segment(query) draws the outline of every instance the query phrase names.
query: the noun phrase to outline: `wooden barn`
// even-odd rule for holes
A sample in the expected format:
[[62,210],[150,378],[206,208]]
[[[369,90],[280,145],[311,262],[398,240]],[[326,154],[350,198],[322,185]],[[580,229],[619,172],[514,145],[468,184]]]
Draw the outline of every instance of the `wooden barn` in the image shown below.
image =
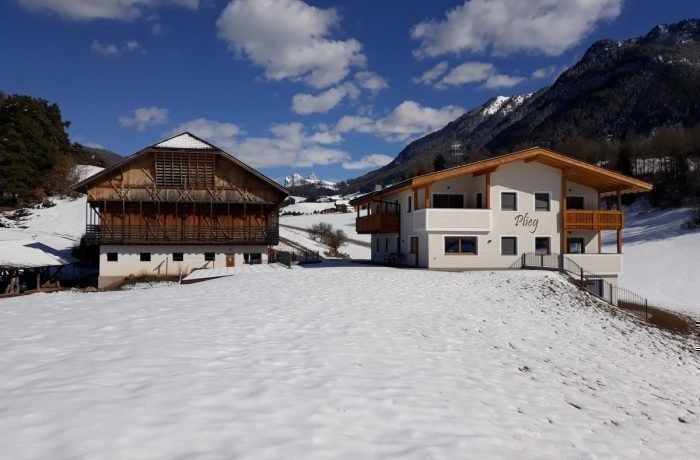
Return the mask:
[[279,243],[279,206],[289,194],[285,188],[217,147],[186,132],[150,146],[75,185],[74,189],[87,195],[85,245],[99,246],[99,288],[107,288],[120,282],[129,275],[182,275],[198,268],[230,267],[246,263],[263,263],[267,261],[268,247]]

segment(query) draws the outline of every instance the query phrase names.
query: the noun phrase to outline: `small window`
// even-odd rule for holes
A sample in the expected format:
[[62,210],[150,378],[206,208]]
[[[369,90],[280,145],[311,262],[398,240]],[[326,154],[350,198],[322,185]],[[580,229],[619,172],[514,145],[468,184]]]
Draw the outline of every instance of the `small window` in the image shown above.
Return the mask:
[[512,255],[517,255],[517,237],[501,237],[501,255],[509,256]]
[[445,237],[445,254],[460,254],[477,255],[477,237]]
[[584,197],[580,196],[570,196],[566,198],[566,203],[568,211],[569,210],[583,210],[584,208]]
[[172,256],[173,261],[177,262],[181,262],[184,260],[183,253],[173,253]]
[[260,253],[245,253],[244,256],[244,264],[261,264],[262,262],[262,254]]
[[151,260],[151,253],[140,253],[140,261],[143,262],[150,262]]
[[460,194],[433,194],[433,198],[432,205],[433,208],[464,208],[464,196]]
[[204,260],[207,261],[214,261],[215,259],[215,253],[211,252],[208,252],[204,253]]
[[407,203],[407,213],[411,213],[412,211],[412,196],[408,196]]
[[411,237],[410,240],[410,253],[412,254],[416,254],[418,251],[418,237]]
[[501,210],[510,211],[517,211],[517,194],[514,192],[501,192]]
[[550,211],[550,194],[545,192],[541,192],[539,193],[535,193],[535,211]]
[[550,237],[535,237],[535,253],[539,255],[551,255],[550,242]]
[[113,253],[107,253],[107,261],[110,262],[117,262],[118,260],[118,253]]
[[584,238],[578,237],[573,238],[567,238],[567,253],[576,254],[581,254],[585,253],[585,245]]
[[475,204],[475,208],[479,209],[483,209],[484,208],[483,203],[483,195],[481,192],[477,192],[479,193],[476,193],[475,198],[476,203]]

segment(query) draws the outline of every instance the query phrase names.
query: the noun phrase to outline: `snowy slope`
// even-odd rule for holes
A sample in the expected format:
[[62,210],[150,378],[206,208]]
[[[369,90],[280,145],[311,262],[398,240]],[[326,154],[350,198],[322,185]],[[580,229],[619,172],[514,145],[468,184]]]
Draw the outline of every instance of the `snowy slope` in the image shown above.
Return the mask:
[[[691,230],[683,229],[682,225],[692,216],[691,209],[645,210],[643,206],[638,204],[627,208],[625,214],[625,228],[623,232],[623,254],[624,258],[623,273],[620,278],[620,285],[649,298],[650,302],[656,305],[700,316],[700,282],[697,275],[700,264],[700,229]],[[605,250],[615,252],[614,234],[604,236]]]
[[0,444],[5,458],[154,458],[261,459],[296,458],[350,459],[557,458],[695,458],[700,450],[699,362],[688,341],[648,327],[621,312],[615,315],[553,274],[533,272],[451,273],[348,265],[248,273],[200,284],[124,292],[39,294],[0,301],[0,360],[3,370],[0,385]]
[[371,243],[371,235],[366,234],[358,235],[355,228],[356,213],[319,214],[312,214],[297,216],[280,216],[280,235],[298,243],[308,248],[320,251],[322,254],[329,249],[325,246],[313,241],[308,238],[308,234],[305,229],[316,223],[323,222],[329,223],[335,228],[339,228],[345,231],[349,239],[348,244],[342,247],[340,251],[349,255],[351,259],[367,260],[371,258],[370,241]]

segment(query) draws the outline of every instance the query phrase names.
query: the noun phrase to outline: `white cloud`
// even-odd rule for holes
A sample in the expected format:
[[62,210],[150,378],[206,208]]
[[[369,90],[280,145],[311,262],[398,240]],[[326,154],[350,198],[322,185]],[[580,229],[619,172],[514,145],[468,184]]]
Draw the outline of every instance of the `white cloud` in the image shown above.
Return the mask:
[[48,10],[59,14],[68,19],[89,21],[95,19],[133,20],[141,15],[144,9],[172,5],[185,7],[191,9],[197,9],[199,5],[199,0],[19,0],[19,5],[32,10]]
[[355,39],[338,40],[329,38],[331,30],[339,25],[339,18],[335,9],[324,9],[313,7],[299,0],[233,0],[225,8],[217,21],[218,36],[228,42],[230,47],[241,56],[246,57],[265,70],[265,77],[271,80],[289,79],[304,82],[316,88],[325,88],[341,81],[348,75],[352,67],[363,67],[367,61],[362,51],[362,45]]
[[444,89],[453,86],[458,86],[469,83],[477,83],[481,82],[480,88],[492,89],[516,86],[524,80],[522,77],[499,74],[497,69],[493,64],[478,62],[466,62],[452,69],[439,80],[434,86],[439,89]]
[[350,159],[350,155],[345,151],[327,146],[339,142],[343,139],[338,133],[322,132],[309,133],[301,123],[291,123],[274,125],[270,130],[271,135],[267,137],[241,137],[241,132],[235,124],[199,119],[184,123],[170,131],[167,135],[173,135],[185,131],[189,131],[218,146],[255,168],[282,166],[299,167],[311,167],[317,165],[324,165],[342,162]]
[[292,102],[292,110],[297,113],[302,115],[306,115],[314,113],[325,113],[336,106],[346,97],[353,99],[359,97],[359,91],[356,86],[351,83],[345,83],[345,84],[329,89],[316,95],[301,93],[294,95]]
[[413,54],[417,57],[435,57],[451,53],[491,51],[498,54],[507,54],[520,51],[538,52],[550,55],[558,55],[582,41],[596,26],[600,21],[615,19],[621,12],[622,0],[528,0],[471,0],[446,12],[445,19],[441,21],[430,20],[416,24],[410,31],[411,37],[420,42]]
[[422,106],[414,101],[404,101],[385,117],[377,119],[360,116],[344,116],[336,123],[336,131],[343,133],[353,131],[377,135],[389,141],[395,142],[404,141],[414,136],[426,134],[442,127],[464,113],[464,108],[450,105],[437,109]]
[[375,92],[388,88],[388,83],[386,79],[373,72],[369,71],[362,71],[355,74],[355,79],[362,88]]
[[364,156],[359,160],[355,161],[345,161],[342,165],[344,169],[348,169],[352,170],[357,169],[366,169],[379,167],[384,166],[392,161],[393,157],[387,155],[381,154],[372,154]]
[[444,74],[448,70],[449,66],[448,61],[442,61],[432,68],[425,72],[419,77],[412,79],[416,83],[420,83],[428,85],[432,84],[432,82]]
[[556,66],[551,65],[551,66],[544,67],[536,69],[532,74],[532,78],[539,79],[547,78],[548,77],[553,74],[556,70]]
[[486,81],[480,86],[483,88],[489,89],[506,88],[510,88],[515,86],[522,82],[525,79],[523,77],[513,76],[499,74],[495,74],[488,77]]
[[466,83],[470,83],[484,81],[496,72],[496,67],[489,63],[473,62],[466,62],[450,70],[435,86],[439,88],[445,88],[448,86],[458,86]]
[[135,40],[128,41],[120,46],[114,44],[102,43],[97,40],[93,40],[90,49],[96,53],[108,56],[118,56],[125,52],[137,52],[146,53],[145,49]]
[[122,116],[118,119],[121,126],[128,127],[135,127],[140,131],[142,131],[149,127],[162,124],[168,121],[168,110],[154,106],[135,109],[132,117]]

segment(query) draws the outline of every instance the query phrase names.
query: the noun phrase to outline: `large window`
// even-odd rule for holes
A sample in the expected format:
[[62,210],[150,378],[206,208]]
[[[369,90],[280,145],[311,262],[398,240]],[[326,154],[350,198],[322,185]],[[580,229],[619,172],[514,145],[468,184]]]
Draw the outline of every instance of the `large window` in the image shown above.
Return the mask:
[[513,237],[507,236],[509,237],[501,237],[501,255],[505,255],[508,256],[513,255],[517,255],[517,237]]
[[501,210],[508,211],[517,211],[517,196],[516,192],[501,192]]
[[477,255],[477,237],[451,237],[447,236],[445,239],[445,254],[460,254]]
[[461,194],[433,194],[433,198],[432,208],[464,208],[464,196]]
[[535,211],[550,211],[550,194],[547,192],[537,192],[534,194],[535,200]]
[[215,155],[210,153],[188,152],[189,153],[169,152],[157,152],[155,156],[155,178],[156,186],[167,187],[205,187],[214,185],[214,171]]
[[535,237],[535,253],[539,255],[551,255],[551,241],[550,237]]
[[578,237],[567,238],[567,253],[576,254],[581,254],[585,253],[585,245],[584,238]]
[[584,208],[584,197],[582,196],[568,196],[566,199],[567,210],[583,210]]

